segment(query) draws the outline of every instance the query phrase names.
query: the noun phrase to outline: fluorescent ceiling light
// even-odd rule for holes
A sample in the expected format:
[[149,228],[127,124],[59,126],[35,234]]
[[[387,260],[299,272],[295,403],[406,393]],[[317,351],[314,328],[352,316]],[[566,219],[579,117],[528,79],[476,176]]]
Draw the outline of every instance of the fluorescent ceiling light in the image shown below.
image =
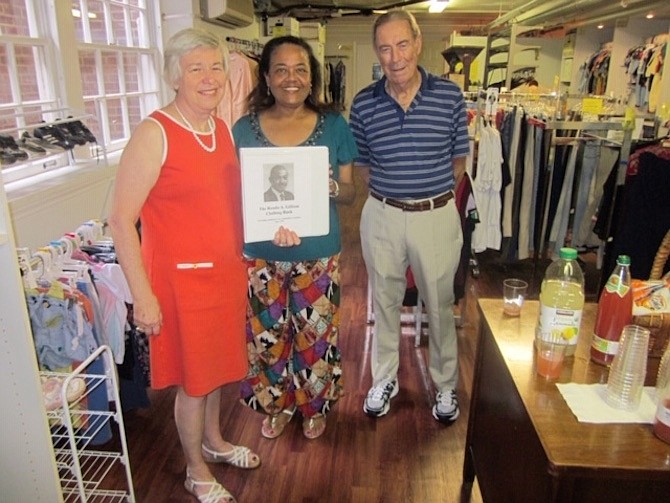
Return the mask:
[[448,2],[448,0],[441,1],[437,0],[431,0],[428,12],[431,13],[440,13],[444,11],[447,6]]

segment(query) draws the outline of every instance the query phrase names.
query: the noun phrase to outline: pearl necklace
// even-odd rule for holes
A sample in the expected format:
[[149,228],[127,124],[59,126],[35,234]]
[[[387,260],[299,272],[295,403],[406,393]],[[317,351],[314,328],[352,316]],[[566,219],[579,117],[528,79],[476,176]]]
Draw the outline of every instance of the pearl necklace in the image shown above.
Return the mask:
[[210,153],[216,150],[217,147],[216,142],[216,138],[215,131],[216,127],[213,118],[210,116],[208,119],[209,132],[203,134],[211,135],[212,139],[212,147],[207,146],[201,139],[200,136],[193,127],[191,123],[185,117],[175,102],[174,105],[179,115],[183,121],[188,127],[190,129],[193,136],[197,142],[206,152]]

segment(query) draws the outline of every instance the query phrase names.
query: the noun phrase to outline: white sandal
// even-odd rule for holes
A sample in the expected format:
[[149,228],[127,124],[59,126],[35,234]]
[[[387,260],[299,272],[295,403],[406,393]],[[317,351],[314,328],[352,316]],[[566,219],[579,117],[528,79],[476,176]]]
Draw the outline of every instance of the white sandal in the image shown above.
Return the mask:
[[[191,494],[196,497],[200,503],[237,503],[235,498],[214,478],[208,481],[197,481],[193,479],[187,469],[186,481],[185,479],[184,485],[185,489]],[[208,492],[199,495],[198,488],[204,489]]]
[[232,449],[226,452],[220,452],[210,449],[203,444],[202,445],[202,450],[203,458],[206,462],[213,463],[227,463],[233,466],[244,469],[252,469],[256,468],[261,464],[259,456],[247,447],[233,445]]
[[[292,419],[296,410],[295,406],[291,409],[285,409],[281,411],[281,413],[268,416],[263,421],[261,431],[263,437],[270,439],[278,438],[283,433],[284,429]],[[288,416],[288,419],[283,417],[284,414]]]

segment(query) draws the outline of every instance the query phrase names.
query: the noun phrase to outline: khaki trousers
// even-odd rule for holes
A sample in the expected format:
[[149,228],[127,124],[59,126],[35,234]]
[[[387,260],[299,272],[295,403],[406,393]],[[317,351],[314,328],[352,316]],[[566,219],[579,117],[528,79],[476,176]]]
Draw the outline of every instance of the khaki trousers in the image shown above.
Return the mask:
[[371,351],[371,366],[373,385],[379,384],[382,380],[396,378],[399,365],[400,313],[405,292],[407,266],[411,267],[420,295],[425,304],[429,322],[429,372],[438,392],[456,388],[458,376],[458,357],[456,329],[453,312],[454,298],[453,281],[459,263],[463,238],[460,220],[454,199],[441,208],[418,212],[406,212],[368,196],[362,211],[360,229],[363,254],[372,291],[373,307],[375,315],[374,333]]

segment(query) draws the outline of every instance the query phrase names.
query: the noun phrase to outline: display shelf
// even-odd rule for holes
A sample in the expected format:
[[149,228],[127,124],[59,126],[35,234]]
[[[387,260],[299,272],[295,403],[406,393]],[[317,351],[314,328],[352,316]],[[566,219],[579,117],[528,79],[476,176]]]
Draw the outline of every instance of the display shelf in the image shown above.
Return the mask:
[[[541,47],[537,45],[528,45],[524,42],[536,35],[537,28],[517,25],[513,25],[508,29],[502,32],[490,34],[487,38],[484,78],[484,88],[490,86],[494,72],[498,72],[506,88],[511,89],[514,72],[524,68],[537,68],[532,64],[538,60]],[[529,61],[522,64],[516,63],[516,57],[529,52],[534,52],[533,61]],[[499,59],[506,57],[503,61]]]
[[493,56],[497,54],[505,54],[509,52],[509,46],[510,45],[506,44],[504,45],[497,46],[489,48],[489,53],[492,57]]
[[0,129],[0,135],[13,137],[18,147],[29,154],[28,159],[21,160],[2,166],[2,178],[5,183],[11,182],[25,177],[68,166],[73,166],[93,158],[103,158],[107,166],[107,153],[105,148],[97,142],[88,141],[83,144],[75,144],[70,148],[64,148],[53,146],[44,148],[47,152],[38,154],[27,149],[22,146],[22,135],[27,132],[33,138],[35,130],[39,128],[54,128],[66,124],[78,122],[88,129],[85,123],[95,118],[93,115],[69,108],[57,108],[39,112],[46,120],[35,122],[25,121],[26,116],[34,117],[38,112],[24,113],[18,113],[2,118],[6,121],[14,121],[15,127]]
[[[131,502],[135,501],[116,375],[116,368],[110,348],[102,345],[71,373],[40,371],[40,378],[63,380],[60,392],[60,407],[47,412],[57,469],[60,480],[64,502]],[[97,450],[93,439],[113,421],[116,423],[120,447],[116,450]],[[89,399],[96,390],[114,397],[109,410],[103,411],[89,409]],[[103,358],[106,374],[91,373],[91,364],[99,357]],[[76,389],[83,381],[85,388],[78,397],[68,397],[68,390]],[[125,478],[124,488],[112,487]]]

